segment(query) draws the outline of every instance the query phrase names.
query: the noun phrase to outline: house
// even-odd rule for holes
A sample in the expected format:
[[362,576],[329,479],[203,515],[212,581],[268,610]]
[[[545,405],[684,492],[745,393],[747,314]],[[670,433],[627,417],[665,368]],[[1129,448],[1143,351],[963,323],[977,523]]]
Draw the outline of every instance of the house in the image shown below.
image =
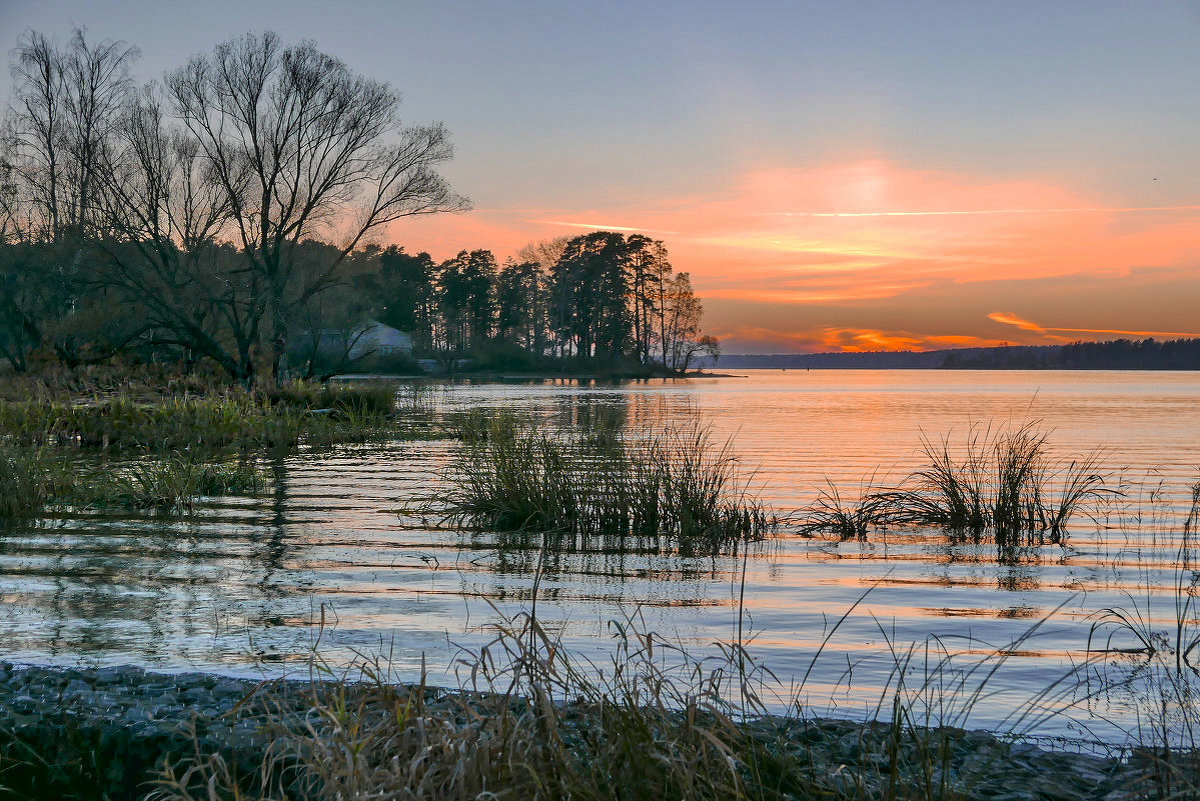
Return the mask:
[[319,334],[318,352],[327,355],[343,356],[350,362],[366,356],[377,356],[398,355],[410,357],[413,349],[412,335],[374,320],[368,320],[355,327],[344,329],[322,329]]
[[352,360],[371,354],[376,355],[396,355],[411,356],[413,348],[413,339],[411,334],[391,327],[374,320],[368,320],[350,333],[349,340],[351,344],[347,356]]

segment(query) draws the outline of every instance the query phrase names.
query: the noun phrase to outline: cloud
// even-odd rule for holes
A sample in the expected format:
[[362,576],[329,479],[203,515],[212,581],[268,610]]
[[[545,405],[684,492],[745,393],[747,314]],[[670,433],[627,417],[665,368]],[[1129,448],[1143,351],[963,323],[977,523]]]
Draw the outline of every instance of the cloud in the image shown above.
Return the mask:
[[532,223],[579,228],[594,231],[598,230],[611,231],[649,233],[667,235],[679,235],[678,231],[673,231],[630,226],[623,226],[599,223],[576,222],[542,219],[531,219],[525,221]]
[[781,331],[773,328],[741,325],[716,332],[722,339],[738,343],[740,351],[765,353],[787,351],[819,352],[920,351],[953,348],[998,346],[1007,343],[1003,340],[965,335],[933,335],[910,331],[830,326],[817,327],[794,331]]
[[1048,335],[1053,339],[1065,342],[1065,338],[1049,335],[1049,332],[1096,334],[1107,335],[1141,337],[1168,337],[1191,338],[1200,337],[1200,333],[1194,332],[1172,331],[1130,330],[1106,328],[1073,328],[1045,327],[1019,317],[1014,314],[1006,312],[994,312],[987,315],[989,319],[1002,324],[1015,326],[1023,330]]
[[[770,342],[792,349],[853,348],[867,345],[927,347],[993,341],[1000,324],[1021,342],[1055,342],[1109,336],[1174,336],[1190,327],[1200,295],[1195,277],[1200,265],[1200,204],[1134,204],[1035,176],[1002,178],[963,171],[913,169],[883,158],[840,163],[764,166],[702,192],[674,193],[617,203],[546,209],[505,209],[495,203],[467,215],[438,215],[398,223],[391,232],[397,243],[444,258],[463,248],[491,247],[502,260],[528,242],[561,236],[565,229],[635,231],[665,239],[676,269],[689,271],[698,293],[716,309],[787,307],[793,321],[771,324]],[[1065,327],[1046,326],[998,308],[1019,308],[1018,304]],[[832,339],[808,323],[817,309],[835,335]],[[713,315],[713,323],[733,332],[739,322]],[[731,349],[739,346],[749,334],[729,334]]]
[[931,216],[1041,214],[1084,213],[1118,213],[1141,212],[1200,211],[1200,205],[1179,205],[1171,206],[1114,207],[1032,208],[961,210],[891,211],[851,212],[774,212],[780,216],[799,217],[923,217]]
[[1023,330],[1041,334],[1046,333],[1046,329],[1033,322],[1024,319],[1012,313],[1006,312],[992,312],[987,315],[988,319],[1007,325],[1015,326]]

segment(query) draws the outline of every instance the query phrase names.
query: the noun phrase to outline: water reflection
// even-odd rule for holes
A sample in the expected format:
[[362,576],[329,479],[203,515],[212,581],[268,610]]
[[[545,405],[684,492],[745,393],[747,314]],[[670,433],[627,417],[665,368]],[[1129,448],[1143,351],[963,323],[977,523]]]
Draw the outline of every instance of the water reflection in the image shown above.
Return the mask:
[[[831,622],[869,593],[826,648],[808,689],[847,708],[866,704],[888,675],[887,642],[920,642],[931,633],[965,637],[964,654],[1016,639],[1034,622],[1066,602],[1046,637],[1010,658],[998,690],[1027,693],[1083,653],[1093,611],[1148,596],[1160,599],[1150,623],[1167,627],[1180,541],[1178,524],[1200,457],[1200,380],[1198,376],[911,374],[814,371],[739,380],[595,385],[566,382],[458,386],[434,398],[441,411],[504,407],[560,425],[619,425],[631,430],[653,430],[656,421],[699,415],[719,442],[731,436],[769,506],[786,511],[809,504],[827,479],[854,492],[870,474],[903,475],[916,463],[919,431],[942,432],[982,419],[1038,415],[1065,454],[1105,444],[1129,491],[1126,505],[1072,531],[1065,546],[1003,547],[923,532],[892,531],[864,543],[785,536],[733,559],[632,552],[608,545],[545,554],[538,611],[560,628],[567,645],[602,658],[606,646],[605,622],[642,605],[649,625],[699,653],[736,633],[743,596],[755,653],[785,682],[805,670]],[[135,662],[161,668],[212,668],[241,673],[282,670],[305,659],[324,613],[323,655],[337,662],[360,650],[389,650],[400,671],[450,665],[459,646],[484,641],[487,624],[531,604],[537,542],[451,529],[417,510],[413,499],[437,496],[436,476],[450,461],[453,441],[425,441],[307,453],[269,461],[270,492],[252,501],[214,500],[181,520],[77,510],[29,527],[0,532],[0,641],[4,658],[35,661]],[[979,712],[1001,717],[1011,694]]]

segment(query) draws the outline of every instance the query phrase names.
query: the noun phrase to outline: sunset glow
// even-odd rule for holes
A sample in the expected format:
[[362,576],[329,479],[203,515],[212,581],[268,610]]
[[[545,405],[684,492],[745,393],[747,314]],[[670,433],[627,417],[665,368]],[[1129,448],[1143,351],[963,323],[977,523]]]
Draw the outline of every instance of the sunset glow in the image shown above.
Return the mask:
[[[499,254],[509,255],[526,242],[563,235],[563,228],[639,232],[665,240],[677,269],[688,270],[707,303],[710,326],[736,350],[896,350],[995,345],[1006,342],[1053,343],[1103,338],[1193,336],[1200,257],[1200,206],[1191,204],[1127,205],[1049,180],[1001,180],[985,176],[911,169],[880,157],[827,166],[758,168],[730,184],[700,195],[664,196],[626,208],[566,209],[536,217],[498,209],[397,225],[390,235],[411,250],[429,249],[437,258],[448,255],[441,242],[470,242],[485,233]],[[1083,281],[1101,289],[1102,301],[1090,309],[1073,308],[1047,314],[1042,304]],[[976,311],[954,322],[909,311],[935,297]],[[1151,288],[1174,298],[1168,307],[1147,306],[1136,297]],[[839,324],[806,325],[813,317]]]

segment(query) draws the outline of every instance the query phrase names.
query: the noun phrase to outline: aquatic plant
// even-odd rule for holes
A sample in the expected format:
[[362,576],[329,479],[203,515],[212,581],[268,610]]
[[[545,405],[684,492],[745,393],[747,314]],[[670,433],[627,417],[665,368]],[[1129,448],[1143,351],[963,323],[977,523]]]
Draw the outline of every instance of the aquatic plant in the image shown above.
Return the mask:
[[199,463],[184,455],[175,454],[167,458],[137,462],[102,479],[87,483],[75,490],[76,497],[85,499],[91,505],[121,505],[133,508],[179,511],[190,510],[201,497],[251,495],[261,492],[266,482],[264,473],[251,462],[243,460],[231,463]]
[[316,409],[332,411],[354,410],[358,412],[382,416],[395,412],[398,389],[396,382],[386,381],[346,382],[319,382],[295,380],[274,386],[262,392],[262,397],[272,405],[311,410]]
[[46,479],[47,466],[40,450],[0,448],[0,520],[10,520],[34,515],[42,509],[49,496],[49,490]]
[[402,437],[406,430],[389,422],[394,408],[394,387],[386,386],[336,389],[313,397],[314,401],[329,401],[334,405],[321,409],[257,400],[248,393],[234,391],[205,397],[168,397],[142,403],[123,395],[78,402],[41,399],[0,403],[0,436],[19,446],[61,445],[115,452],[126,451],[167,452],[202,449],[245,448],[287,449],[303,441],[318,444],[365,441],[374,437]]
[[507,412],[491,416],[471,415],[462,418],[458,429],[463,442],[457,459],[446,472],[445,514],[455,523],[504,531],[545,532],[556,547],[571,547],[593,537],[614,538],[624,544],[656,549],[669,546],[691,551],[714,552],[742,540],[761,538],[771,525],[767,515],[749,489],[749,482],[727,444],[715,446],[707,430],[695,424],[638,437],[622,433],[611,426],[551,430]]
[[1103,502],[1121,493],[1107,484],[1100,451],[1069,460],[1053,458],[1048,451],[1048,437],[1031,422],[1013,428],[971,427],[962,448],[953,448],[949,435],[936,440],[922,434],[920,443],[927,464],[904,479],[897,487],[864,490],[853,503],[843,499],[836,488],[822,490],[816,502],[799,513],[798,529],[805,533],[828,531],[844,538],[864,538],[871,529],[889,524],[937,528],[956,534],[977,537],[989,535],[1001,546],[1063,541],[1070,520],[1081,514],[1094,518]]
[[[820,490],[815,502],[801,511],[796,522],[796,532],[803,535],[822,533],[832,534],[842,540],[865,540],[870,532],[884,525],[886,521],[884,498],[871,489],[860,489],[857,498],[852,500],[843,494],[834,483],[828,482],[826,487]],[[866,482],[867,488],[874,484],[874,476]]]

